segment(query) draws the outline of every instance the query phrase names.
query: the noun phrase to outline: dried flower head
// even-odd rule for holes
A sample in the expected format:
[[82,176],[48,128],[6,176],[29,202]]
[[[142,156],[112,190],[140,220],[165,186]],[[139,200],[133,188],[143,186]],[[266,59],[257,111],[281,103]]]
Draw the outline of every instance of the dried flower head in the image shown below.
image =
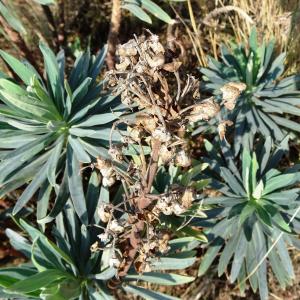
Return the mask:
[[220,109],[219,105],[214,101],[214,97],[211,97],[201,102],[194,105],[189,115],[185,116],[187,117],[185,118],[191,122],[196,122],[202,120],[208,121],[210,119],[214,117],[219,113]]
[[167,142],[171,140],[171,134],[166,128],[161,126],[162,127],[157,127],[153,132],[152,134],[153,138],[154,138],[162,142]]
[[232,126],[233,124],[233,122],[229,120],[225,120],[227,121],[221,121],[223,122],[219,123],[218,128],[218,132],[221,140],[223,140],[225,137],[226,131],[226,127],[228,126]]
[[189,167],[191,165],[192,161],[190,156],[185,150],[181,150],[176,154],[175,161],[176,165],[178,166],[185,167]]
[[124,232],[124,227],[121,222],[115,219],[114,220],[110,220],[112,221],[108,223],[107,228],[107,229],[116,234],[120,234],[120,233]]
[[111,187],[116,181],[116,179],[113,175],[112,177],[103,177],[102,182],[103,186],[106,187]]
[[98,215],[100,219],[103,223],[107,223],[110,220],[111,216],[110,208],[106,205],[104,204],[100,204],[100,206],[99,206],[97,211],[98,213]]
[[101,242],[106,244],[107,243],[110,241],[110,237],[112,237],[106,232],[101,234],[100,234],[97,236],[100,240]]
[[225,104],[223,105],[229,110],[233,110],[236,104],[236,102],[241,93],[247,88],[246,84],[241,82],[230,82],[221,87],[220,89],[223,94],[223,100],[221,104]]
[[110,156],[111,156],[113,161],[122,162],[123,158],[122,148],[122,144],[117,144],[119,145],[113,145],[109,148],[108,152]]
[[162,144],[159,153],[159,155],[163,164],[167,164],[174,158],[175,154],[175,150],[173,148],[169,149],[166,145],[167,144]]
[[138,54],[137,49],[137,45],[136,40],[132,39],[126,43],[118,46],[116,53],[117,55],[121,57],[128,56],[128,57],[135,56]]

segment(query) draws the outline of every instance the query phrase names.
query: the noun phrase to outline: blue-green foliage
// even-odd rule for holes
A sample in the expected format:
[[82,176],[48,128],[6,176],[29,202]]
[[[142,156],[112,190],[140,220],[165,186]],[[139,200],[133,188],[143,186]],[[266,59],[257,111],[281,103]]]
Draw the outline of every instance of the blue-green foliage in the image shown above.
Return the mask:
[[212,187],[220,192],[221,196],[205,198],[202,204],[211,208],[206,213],[211,217],[206,220],[210,226],[207,232],[210,245],[201,263],[199,274],[203,274],[219,254],[218,265],[218,273],[220,277],[229,268],[231,282],[238,280],[241,284],[240,289],[245,289],[245,279],[249,279],[251,286],[255,292],[258,288],[262,300],[268,298],[267,270],[268,261],[282,289],[290,283],[294,277],[293,265],[289,256],[287,245],[300,246],[297,236],[300,232],[299,205],[299,189],[295,185],[300,182],[300,166],[296,165],[282,171],[275,169],[282,157],[288,150],[288,138],[284,139],[281,144],[272,151],[272,142],[270,137],[257,146],[256,150],[251,152],[244,151],[236,162],[229,146],[223,145],[221,153],[216,152],[210,143],[206,141],[206,147],[210,156],[206,161],[211,165]]
[[287,53],[282,53],[278,56],[274,57],[275,41],[263,42],[260,46],[257,40],[256,30],[253,29],[247,44],[240,44],[232,43],[229,49],[221,45],[221,62],[217,61],[213,58],[209,58],[208,68],[201,68],[200,70],[203,75],[203,91],[209,91],[216,95],[218,99],[222,99],[220,88],[229,82],[244,82],[247,86],[246,91],[242,93],[238,99],[235,107],[232,111],[228,111],[223,107],[221,114],[224,119],[232,120],[234,124],[230,129],[234,130],[234,134],[233,138],[235,145],[235,151],[237,155],[242,145],[248,148],[252,146],[255,133],[259,133],[266,137],[270,136],[277,141],[281,141],[284,137],[287,131],[300,131],[300,126],[297,121],[290,120],[295,116],[300,116],[300,95],[299,88],[300,86],[299,75],[294,75],[281,79],[285,69],[283,64]]
[[[17,214],[38,191],[37,219],[42,219],[46,217],[49,199],[55,195],[56,201],[49,216],[52,220],[60,211],[70,195],[76,212],[84,223],[88,224],[88,216],[87,209],[84,203],[84,193],[80,173],[81,163],[91,163],[98,155],[107,156],[106,150],[110,136],[111,125],[121,114],[122,106],[117,98],[109,93],[103,91],[103,81],[98,82],[97,78],[103,64],[106,52],[106,47],[96,56],[92,56],[89,50],[81,54],[77,59],[67,79],[65,73],[65,58],[63,50],[56,56],[45,44],[41,43],[40,48],[44,58],[46,80],[26,61],[20,61],[1,50],[1,56],[23,83],[19,83],[11,79],[0,78],[0,98],[3,102],[0,106],[0,197],[24,185],[29,183],[15,205],[13,214]],[[118,140],[120,136],[114,135],[113,139]]]

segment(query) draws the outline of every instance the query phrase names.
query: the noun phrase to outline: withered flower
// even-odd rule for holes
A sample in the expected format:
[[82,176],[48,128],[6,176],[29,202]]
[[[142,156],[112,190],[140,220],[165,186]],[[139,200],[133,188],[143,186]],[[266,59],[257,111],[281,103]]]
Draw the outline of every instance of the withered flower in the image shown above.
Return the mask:
[[247,88],[247,85],[245,83],[239,82],[230,82],[221,87],[220,89],[223,94],[222,96],[223,98],[222,104],[229,110],[233,110],[236,104],[236,102],[241,93]]
[[167,164],[168,163],[173,159],[175,154],[175,150],[171,148],[169,151],[169,148],[164,144],[162,144],[160,150],[159,155],[163,164]]
[[124,232],[124,227],[121,222],[115,219],[113,220],[112,220],[108,223],[107,228],[107,229],[116,234],[120,234],[120,233]]
[[162,142],[167,142],[171,140],[171,134],[166,128],[161,126],[162,127],[157,127],[153,132],[152,134],[153,138],[154,138]]
[[100,204],[100,206],[99,206],[97,211],[98,213],[98,215],[100,219],[103,223],[107,223],[110,219],[111,217],[111,213],[105,204]]
[[120,59],[120,63],[117,63],[115,66],[116,70],[121,71],[126,71],[127,68],[131,65],[131,61],[129,57],[126,56],[124,57],[121,56]]
[[117,49],[116,54],[119,56],[134,56],[138,54],[137,48],[137,44],[135,40],[133,38],[126,43],[118,46]]
[[175,161],[176,165],[178,166],[185,167],[189,167],[191,165],[192,161],[190,156],[185,150],[181,150],[176,154]]
[[210,119],[214,117],[219,113],[220,109],[219,105],[214,101],[214,97],[211,97],[201,102],[194,105],[189,115],[188,114],[185,118],[191,122],[196,122],[202,120],[208,121]]
[[233,125],[233,122],[229,120],[225,120],[227,121],[222,121],[218,126],[218,132],[221,140],[223,140],[225,137],[226,131],[226,127],[229,126]]
[[123,158],[122,147],[122,143],[120,146],[120,144],[118,145],[113,145],[109,148],[108,152],[110,156],[111,156],[113,161],[122,162]]

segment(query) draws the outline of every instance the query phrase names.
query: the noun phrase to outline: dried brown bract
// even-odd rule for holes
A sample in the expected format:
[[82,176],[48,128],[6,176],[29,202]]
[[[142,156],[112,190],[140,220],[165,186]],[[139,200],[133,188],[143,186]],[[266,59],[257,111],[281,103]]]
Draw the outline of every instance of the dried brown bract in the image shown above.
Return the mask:
[[223,105],[229,110],[233,110],[236,104],[236,102],[239,96],[247,87],[245,83],[239,82],[230,82],[226,84],[221,88],[220,89],[223,94],[223,99],[221,104],[225,104]]
[[226,127],[228,126],[232,126],[233,124],[233,122],[229,120],[225,120],[227,121],[221,121],[223,122],[219,123],[218,128],[219,135],[221,140],[223,140],[225,137],[226,131]]
[[220,107],[216,102],[214,98],[215,97],[211,97],[207,99],[206,99],[201,102],[196,104],[192,107],[190,112],[185,118],[190,122],[197,122],[203,120],[207,121],[212,118],[216,116],[219,112],[220,111]]

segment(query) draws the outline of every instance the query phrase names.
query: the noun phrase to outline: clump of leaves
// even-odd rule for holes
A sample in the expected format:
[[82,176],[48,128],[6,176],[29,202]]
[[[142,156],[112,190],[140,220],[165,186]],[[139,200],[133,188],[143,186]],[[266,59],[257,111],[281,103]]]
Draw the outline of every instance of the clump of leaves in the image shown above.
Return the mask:
[[300,109],[296,106],[300,105],[299,93],[299,76],[291,76],[281,80],[284,70],[284,61],[287,53],[281,53],[278,57],[274,58],[274,41],[266,42],[259,46],[257,40],[256,30],[253,29],[247,45],[232,43],[230,50],[223,46],[221,48],[221,55],[222,61],[219,62],[212,58],[209,58],[208,68],[200,68],[204,83],[203,90],[209,91],[218,96],[219,100],[223,100],[224,107],[221,112],[222,118],[233,122],[235,147],[236,154],[240,149],[241,145],[248,148],[253,142],[253,138],[256,132],[261,134],[266,137],[270,136],[277,141],[281,141],[284,137],[287,130],[300,131],[300,127],[298,123],[286,117],[286,113],[291,117],[300,115]]
[[169,24],[175,23],[174,22],[174,20],[170,17],[168,13],[164,11],[161,7],[152,0],[122,0],[122,8],[127,10],[131,13],[138,18],[143,21],[151,24],[152,23],[152,19],[149,15],[149,13],[159,19]]
[[288,138],[284,139],[280,145],[273,151],[270,136],[251,153],[244,151],[237,166],[234,162],[234,158],[230,149],[226,146],[222,148],[222,153],[218,154],[207,141],[207,147],[210,157],[207,161],[212,167],[214,175],[212,185],[221,195],[203,199],[203,205],[212,205],[213,207],[207,212],[213,225],[207,232],[210,242],[209,247],[201,263],[199,274],[201,275],[206,271],[219,253],[218,266],[218,275],[221,276],[229,267],[231,261],[230,280],[233,284],[238,279],[242,292],[245,288],[245,281],[249,279],[251,287],[255,292],[258,288],[261,299],[268,299],[267,270],[268,261],[282,289],[291,282],[294,277],[293,267],[288,251],[287,245],[300,246],[297,236],[300,230],[299,207],[299,188],[294,187],[300,180],[299,164],[281,171],[275,169],[281,158],[288,150]]
[[57,56],[42,42],[39,46],[44,57],[46,81],[28,62],[22,62],[1,50],[1,55],[4,60],[24,83],[20,84],[10,79],[0,78],[0,97],[4,104],[0,104],[0,176],[1,196],[24,185],[29,183],[14,207],[13,214],[18,213],[38,190],[37,219],[46,218],[48,204],[51,194],[56,194],[55,204],[49,216],[49,220],[53,219],[60,211],[70,194],[75,209],[84,224],[88,224],[87,210],[85,206],[80,170],[82,163],[90,163],[100,154],[105,156],[110,134],[111,122],[118,118],[121,113],[111,111],[120,109],[119,103],[115,96],[103,91],[103,82],[98,83],[96,79],[99,74],[105,57],[106,49],[102,50],[96,57],[91,55],[89,51],[81,54],[77,59],[67,80],[65,77],[65,61],[64,52],[60,52]]
[[[117,289],[140,296],[146,299],[178,299],[140,286],[135,281],[142,281],[150,283],[165,285],[176,285],[190,282],[195,278],[171,273],[162,273],[164,269],[174,270],[184,268],[194,263],[195,259],[195,252],[191,250],[199,244],[194,238],[183,238],[170,241],[170,250],[168,254],[153,261],[153,271],[142,274],[138,274],[131,270],[128,275],[120,280],[116,277],[117,271],[113,264],[116,259],[112,256],[110,247],[95,251],[93,244],[96,240],[99,233],[103,232],[102,226],[97,226],[100,221],[97,211],[93,216],[94,226],[85,226],[76,215],[72,204],[69,200],[63,211],[56,219],[56,225],[52,230],[52,236],[56,242],[52,241],[41,232],[24,221],[20,219],[19,224],[29,236],[29,240],[18,233],[7,228],[6,232],[12,245],[26,256],[30,261],[22,265],[0,269],[0,291],[1,299],[43,299],[48,300],[93,299],[114,299],[113,292],[110,288]],[[88,193],[86,201],[95,200],[90,196],[94,193]],[[96,188],[99,193],[99,184]],[[95,194],[95,185],[92,189]],[[94,185],[96,176],[92,181]],[[176,251],[177,258],[174,256]]]

